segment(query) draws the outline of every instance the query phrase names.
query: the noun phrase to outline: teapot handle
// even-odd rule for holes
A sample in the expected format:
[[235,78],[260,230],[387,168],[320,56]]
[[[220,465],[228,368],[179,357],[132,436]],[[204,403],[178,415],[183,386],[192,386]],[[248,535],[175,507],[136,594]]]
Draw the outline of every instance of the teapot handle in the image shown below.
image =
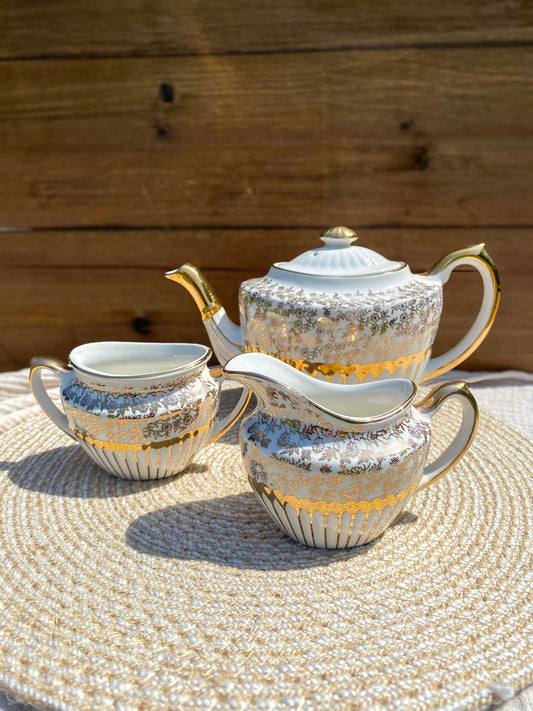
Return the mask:
[[[237,421],[244,411],[251,397],[252,393],[249,388],[245,387],[242,390],[241,395],[236,405],[229,414],[222,418],[217,420],[213,428],[209,442],[213,443],[229,430],[233,424]],[[223,366],[211,366],[209,369],[211,376],[218,380],[225,377],[223,371]]]
[[475,435],[478,426],[479,414],[476,400],[464,382],[458,381],[441,384],[435,388],[424,398],[422,402],[416,405],[416,410],[429,422],[448,398],[455,397],[462,403],[462,420],[459,429],[451,443],[431,464],[425,466],[423,474],[416,491],[420,491],[449,471],[468,449]]
[[73,434],[69,427],[67,417],[55,404],[50,397],[42,382],[42,370],[47,369],[53,371],[63,385],[65,379],[71,375],[73,371],[65,366],[62,362],[52,358],[44,357],[36,357],[31,360],[30,366],[29,381],[30,387],[35,398],[48,417],[62,430],[72,438],[78,441]]
[[455,367],[469,356],[476,349],[486,336],[495,318],[500,299],[500,284],[499,277],[495,264],[485,249],[483,243],[470,246],[464,249],[455,251],[443,257],[425,276],[436,276],[444,285],[448,280],[452,271],[458,266],[466,264],[474,267],[481,275],[483,282],[483,299],[477,317],[466,335],[461,339],[457,345],[445,353],[429,360],[422,376],[422,380],[439,375]]

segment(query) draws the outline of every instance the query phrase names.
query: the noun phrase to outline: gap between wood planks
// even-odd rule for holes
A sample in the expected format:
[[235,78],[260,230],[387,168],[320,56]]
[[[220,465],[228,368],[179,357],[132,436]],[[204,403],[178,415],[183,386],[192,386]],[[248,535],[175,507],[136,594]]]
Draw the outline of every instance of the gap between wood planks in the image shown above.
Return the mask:
[[168,50],[161,52],[144,52],[135,50],[127,52],[87,52],[73,53],[41,54],[22,56],[0,57],[0,62],[14,62],[58,60],[90,60],[168,58],[218,56],[263,55],[292,54],[304,54],[371,51],[395,51],[405,49],[438,50],[445,49],[509,49],[533,46],[533,40],[451,40],[447,41],[400,42],[345,45],[327,47],[307,48],[281,48],[271,49],[214,51],[210,52],[179,52]]
[[[149,225],[104,224],[93,226],[80,226],[76,225],[66,226],[6,226],[0,227],[0,233],[65,232],[130,231],[158,231],[162,232],[177,231],[196,231],[203,230],[214,231],[218,230],[223,231],[267,230],[271,231],[282,230],[291,230],[316,231],[325,230],[333,225],[328,224],[314,225],[259,225],[255,224],[247,225],[208,225],[197,224],[173,226]],[[527,224],[455,224],[433,225],[396,223],[398,224],[359,224],[353,229],[358,230],[449,230],[524,230],[533,229],[533,225]]]

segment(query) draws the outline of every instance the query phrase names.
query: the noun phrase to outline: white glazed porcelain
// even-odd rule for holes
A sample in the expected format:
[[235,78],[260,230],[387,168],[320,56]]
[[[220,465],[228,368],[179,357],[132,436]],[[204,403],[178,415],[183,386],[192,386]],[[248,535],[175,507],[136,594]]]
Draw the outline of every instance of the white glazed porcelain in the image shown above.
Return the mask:
[[[446,255],[426,274],[413,275],[405,263],[392,261],[366,248],[353,245],[355,233],[343,227],[329,229],[323,237],[324,246],[308,251],[288,262],[274,264],[265,277],[244,281],[239,292],[241,327],[231,322],[212,288],[200,271],[190,264],[165,274],[189,290],[199,307],[215,353],[222,364],[240,352],[258,352],[273,355],[300,370],[321,379],[342,383],[355,383],[403,376],[418,382],[454,367],[472,353],[486,335],[495,317],[500,293],[497,270],[482,243]],[[476,320],[466,335],[454,348],[439,357],[431,358],[431,351],[441,316],[443,286],[458,265],[471,265],[479,271],[483,282],[483,300]]]
[[[30,384],[34,395],[46,414],[65,432],[81,445],[97,464],[111,474],[128,479],[155,479],[177,474],[187,467],[200,449],[228,429],[244,410],[249,394],[246,389],[234,410],[225,418],[217,419],[219,405],[221,368],[209,370],[207,363],[212,351],[205,346],[196,344],[178,344],[102,342],[80,345],[70,353],[68,367],[48,358],[33,358],[30,371]],[[63,413],[56,407],[43,386],[41,378],[43,369],[51,369],[60,378]]]
[[[270,356],[253,352],[235,356],[223,369],[228,376],[253,390],[257,398],[257,408],[242,421],[240,434],[242,455],[252,489],[278,526],[289,536],[303,544],[323,548],[342,548],[363,545],[375,539],[391,524],[413,495],[448,471],[466,451],[474,436],[478,419],[475,400],[464,383],[447,383],[436,388],[415,406],[416,385],[410,380],[398,379],[354,385],[332,384],[313,378]],[[434,462],[426,464],[431,435],[431,419],[448,397],[456,397],[462,405],[462,421],[453,441]]]

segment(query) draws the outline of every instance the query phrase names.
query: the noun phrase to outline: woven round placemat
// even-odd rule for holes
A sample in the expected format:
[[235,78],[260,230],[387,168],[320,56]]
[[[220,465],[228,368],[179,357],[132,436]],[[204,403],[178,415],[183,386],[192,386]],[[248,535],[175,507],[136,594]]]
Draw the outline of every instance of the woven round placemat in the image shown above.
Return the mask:
[[[533,513],[532,444],[499,421],[482,412],[480,428],[471,450],[448,476],[419,494],[379,540],[361,549],[326,551],[305,548],[283,536],[253,497],[242,469],[235,429],[201,453],[185,475],[158,482],[128,482],[107,476],[72,442],[44,418],[36,418],[0,437],[0,685],[21,700],[42,707],[69,709],[435,709],[485,708],[506,698],[533,681],[533,596],[532,589]],[[457,412],[448,407],[434,430],[437,448],[451,439]]]

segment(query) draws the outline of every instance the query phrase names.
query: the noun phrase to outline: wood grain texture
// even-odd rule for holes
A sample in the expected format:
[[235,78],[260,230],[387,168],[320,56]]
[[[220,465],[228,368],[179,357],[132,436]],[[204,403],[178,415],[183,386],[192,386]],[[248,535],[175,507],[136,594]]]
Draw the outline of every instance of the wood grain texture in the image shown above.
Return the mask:
[[372,48],[376,46],[401,44],[517,42],[533,39],[533,8],[531,3],[506,0],[443,0],[439,2],[424,0],[381,0],[377,2],[359,2],[352,0],[271,0],[267,2],[256,0],[227,0],[215,3],[211,0],[159,0],[156,4],[137,0],[97,0],[93,2],[54,0],[38,3],[27,0],[3,0],[0,7],[0,25],[2,29],[0,57],[103,56],[210,54],[342,49],[348,47]]
[[[207,341],[191,297],[161,275],[188,260],[204,269],[235,319],[237,286],[243,279],[265,273],[273,261],[288,259],[314,245],[321,230],[337,223],[360,227],[361,242],[393,259],[405,259],[415,272],[429,268],[443,253],[484,240],[500,269],[503,288],[502,307],[490,335],[466,365],[472,368],[533,368],[533,302],[530,273],[533,260],[533,88],[533,4],[516,0],[417,0],[370,2],[359,0],[225,0],[97,1],[91,2],[3,0],[0,11],[0,369],[21,367],[37,352],[63,357],[80,341],[108,339]],[[445,291],[445,309],[435,351],[450,347],[466,329],[479,301],[479,277],[469,271],[455,273]]]
[[[193,300],[183,289],[163,278],[163,272],[189,261],[204,269],[231,316],[237,320],[237,289],[242,280],[266,273],[272,262],[289,259],[317,244],[319,230],[298,228],[246,230],[234,229],[156,230],[88,230],[0,233],[0,303],[9,305],[0,310],[0,370],[24,367],[32,355],[46,354],[64,358],[74,345],[93,340],[140,340],[208,342]],[[533,229],[361,229],[359,242],[391,258],[407,261],[415,273],[429,269],[444,253],[483,240],[499,268],[502,281],[501,307],[492,332],[465,365],[472,369],[520,368],[533,371],[530,325],[533,321],[530,268],[533,260]],[[456,271],[445,289],[445,306],[435,352],[442,352],[453,345],[470,324],[480,300],[480,279],[473,271]]]
[[[296,226],[354,222],[367,225],[533,225],[533,202],[528,199],[533,161],[533,83],[524,68],[533,64],[533,46],[483,52],[477,49],[404,49],[391,51],[146,59],[60,60],[0,63],[0,142],[3,148],[0,181],[0,213],[4,225],[43,227],[120,225],[166,227],[191,226]],[[172,102],[165,101],[162,86],[172,87]]]

